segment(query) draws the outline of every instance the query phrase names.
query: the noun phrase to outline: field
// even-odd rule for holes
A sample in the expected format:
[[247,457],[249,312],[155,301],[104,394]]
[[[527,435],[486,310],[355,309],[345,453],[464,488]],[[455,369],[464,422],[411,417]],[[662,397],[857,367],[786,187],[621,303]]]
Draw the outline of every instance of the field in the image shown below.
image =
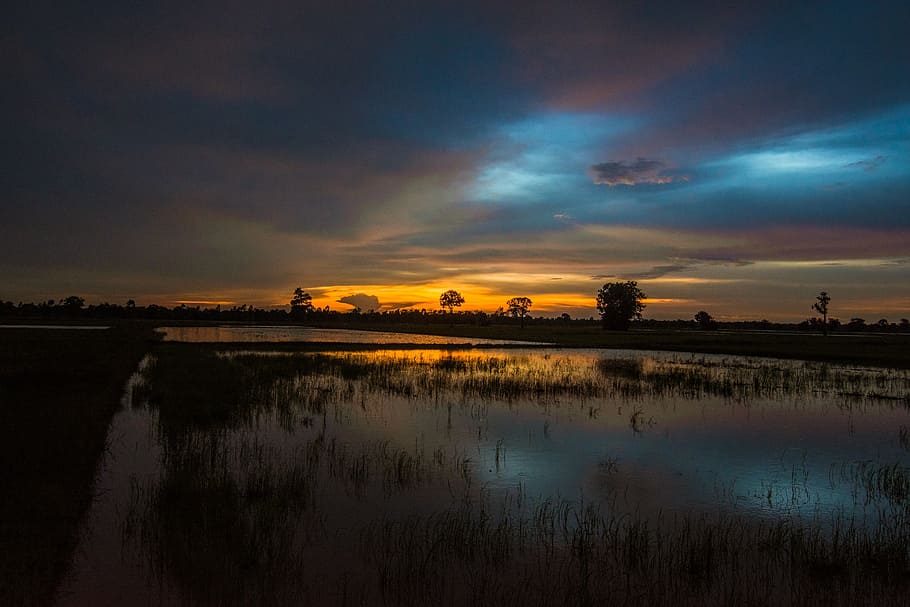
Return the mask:
[[[384,348],[328,344],[184,344],[159,342],[147,326],[129,325],[106,331],[0,332],[4,483],[3,513],[0,602],[7,604],[159,603],[172,604],[592,605],[597,604],[659,605],[904,604],[910,571],[910,384],[899,337],[830,337],[805,335],[621,334],[542,327],[441,327],[461,336],[565,342],[580,349],[435,347]],[[890,368],[734,357],[727,350],[772,356],[887,363]],[[681,353],[588,352],[588,347],[645,348]],[[688,350],[719,350],[720,356],[692,355]],[[134,580],[111,590],[105,579]]]

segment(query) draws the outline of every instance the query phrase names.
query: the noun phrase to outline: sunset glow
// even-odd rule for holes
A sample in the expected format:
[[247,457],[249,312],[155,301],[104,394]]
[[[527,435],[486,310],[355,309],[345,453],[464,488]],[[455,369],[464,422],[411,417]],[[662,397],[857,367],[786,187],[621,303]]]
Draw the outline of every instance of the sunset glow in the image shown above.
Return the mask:
[[646,318],[689,318],[701,308],[720,318],[804,319],[816,293],[830,291],[835,317],[910,317],[910,81],[906,77],[906,3],[836,3],[738,7],[701,2],[640,9],[611,2],[572,8],[556,4],[458,3],[428,7],[362,6],[355,13],[330,5],[267,5],[253,19],[244,8],[204,2],[185,12],[114,6],[87,19],[82,13],[23,4],[9,19],[26,34],[4,38],[5,179],[0,184],[0,300],[41,301],[77,292],[89,302],[286,307],[296,286],[306,288],[317,307],[437,310],[439,293],[454,288],[465,295],[464,309],[494,312],[512,295],[532,298],[532,314],[592,317],[597,289],[607,281],[636,280],[649,297]]

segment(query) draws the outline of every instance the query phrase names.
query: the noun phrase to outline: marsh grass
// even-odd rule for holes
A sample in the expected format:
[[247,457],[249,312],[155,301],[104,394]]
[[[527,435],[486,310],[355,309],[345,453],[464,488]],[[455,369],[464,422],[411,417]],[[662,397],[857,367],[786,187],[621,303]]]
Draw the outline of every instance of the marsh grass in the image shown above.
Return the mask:
[[[289,517],[285,508],[272,500],[251,508],[240,484],[218,476],[209,481],[191,476],[178,480],[168,476],[164,488],[143,496],[152,510],[139,515],[143,546],[152,569],[164,587],[176,586],[180,596],[194,604],[296,604],[301,600],[324,605],[596,605],[605,603],[627,605],[901,605],[908,589],[910,526],[901,518],[871,530],[854,526],[849,519],[798,521],[791,519],[758,522],[733,515],[680,515],[650,519],[631,513],[612,512],[571,500],[546,499],[530,507],[516,504],[516,496],[464,495],[450,506],[429,514],[400,516],[386,514],[367,521],[350,520],[341,531],[330,532],[318,517]],[[346,546],[343,558],[331,550],[340,542]]]
[[840,480],[853,484],[854,494],[858,494],[860,488],[865,491],[863,503],[868,504],[876,502],[881,498],[885,498],[890,505],[905,509],[910,516],[910,467],[897,463],[886,464],[870,461],[863,461],[840,465]]
[[[839,478],[876,506],[880,497],[899,508],[870,525],[845,514],[804,518],[786,515],[793,500],[803,500],[808,468],[793,465],[790,481],[768,486],[768,507],[782,514],[761,520],[730,511],[649,515],[617,504],[526,495],[522,487],[493,490],[478,481],[477,466],[505,469],[513,456],[505,439],[489,440],[486,456],[410,441],[355,439],[342,432],[352,415],[373,416],[394,400],[450,412],[456,406],[481,420],[491,407],[508,407],[519,401],[560,408],[582,400],[591,411],[608,402],[629,405],[625,414],[632,432],[646,432],[654,421],[640,403],[651,397],[795,400],[825,397],[838,406],[904,406],[908,383],[907,373],[870,374],[861,370],[817,364],[717,361],[682,356],[648,360],[465,352],[228,353],[205,349],[161,348],[133,395],[149,409],[162,451],[159,475],[134,484],[122,529],[125,548],[151,573],[164,599],[193,604],[448,605],[903,605],[910,586],[910,517],[906,468],[882,464],[845,467]],[[623,462],[610,456],[599,465],[603,473],[617,478]],[[276,440],[275,428],[295,438],[291,441]]]
[[476,602],[495,605],[651,605],[900,604],[908,584],[907,526],[883,528],[869,535],[843,520],[835,521],[832,540],[822,530],[822,522],[796,525],[791,521],[753,523],[734,516],[685,516],[653,521],[630,515],[609,514],[568,500],[545,501],[525,515],[492,514],[487,507],[465,504],[437,515],[368,525],[362,536],[361,556],[378,578],[369,600],[388,605],[456,605]]
[[457,488],[449,481],[449,491],[470,492],[469,459],[437,449],[429,456],[421,449],[408,450],[393,448],[388,441],[375,441],[354,447],[320,434],[286,452],[242,431],[226,433],[201,432],[183,435],[178,444],[173,443],[163,452],[161,475],[145,482],[134,479],[131,488],[131,500],[121,529],[125,550],[144,565],[166,594],[174,593],[192,604],[295,604],[303,597],[318,597],[337,570],[325,566],[324,559],[345,541],[339,529],[359,524],[357,519],[349,519],[344,500],[339,501],[339,490],[355,501],[384,498],[461,474],[463,482]]
[[321,455],[319,449],[303,448],[286,460],[271,446],[255,441],[233,441],[193,436],[177,448],[171,447],[164,457],[162,472],[154,483],[132,482],[132,500],[121,527],[125,544],[160,582],[177,586],[184,600],[196,604],[250,604],[263,596],[283,603],[307,589],[296,582],[306,569],[306,546],[323,533],[323,522],[315,506],[315,463]]
[[883,401],[910,407],[910,373],[902,371],[858,369],[821,363],[740,359],[736,361],[682,355],[651,359],[556,355],[487,354],[471,352],[376,352],[304,353],[267,356],[256,352],[236,353],[220,356],[256,377],[256,369],[271,368],[274,377],[328,376],[348,381],[356,380],[366,389],[409,397],[438,397],[451,392],[465,398],[507,401],[528,398],[544,401],[557,401],[561,398],[592,398],[629,399],[672,396],[692,399],[716,397],[740,401],[759,399],[789,400],[823,396],[844,403]]

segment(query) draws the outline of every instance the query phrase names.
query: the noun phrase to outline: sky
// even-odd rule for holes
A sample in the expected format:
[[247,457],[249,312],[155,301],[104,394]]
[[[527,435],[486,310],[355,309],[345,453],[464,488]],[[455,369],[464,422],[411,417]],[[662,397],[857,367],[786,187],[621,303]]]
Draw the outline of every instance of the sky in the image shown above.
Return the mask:
[[595,292],[606,282],[635,280],[647,296],[645,318],[689,318],[702,309],[721,319],[803,320],[817,294],[827,290],[834,318],[910,318],[910,3],[903,1],[828,2],[258,2],[34,2],[7,8],[0,32],[0,108],[4,122],[0,163],[0,299],[18,302],[81,295],[89,302],[285,306],[298,285],[332,310],[438,308],[439,293],[454,288],[465,296],[464,309],[494,311],[512,296],[529,296],[533,315],[595,316]]

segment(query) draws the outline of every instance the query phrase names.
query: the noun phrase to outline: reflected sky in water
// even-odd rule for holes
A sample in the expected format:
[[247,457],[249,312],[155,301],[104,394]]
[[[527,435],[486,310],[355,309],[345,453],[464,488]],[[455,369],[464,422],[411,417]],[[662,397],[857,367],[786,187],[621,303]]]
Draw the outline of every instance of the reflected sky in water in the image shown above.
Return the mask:
[[[910,463],[906,432],[910,424],[910,376],[909,372],[740,357],[623,351],[507,350],[442,351],[432,349],[336,353],[232,352],[213,354],[204,367],[237,379],[239,387],[212,395],[217,406],[239,407],[236,416],[211,419],[184,416],[196,402],[168,402],[168,394],[204,380],[199,376],[175,377],[187,360],[169,361],[167,350],[144,362],[111,429],[111,455],[99,479],[98,498],[64,605],[99,597],[94,587],[113,571],[125,568],[113,592],[119,600],[174,598],[186,590],[177,576],[155,591],[146,582],[149,555],[173,549],[161,530],[173,528],[158,496],[179,494],[179,478],[208,486],[215,479],[233,479],[230,503],[245,504],[260,474],[279,487],[297,487],[300,511],[317,517],[330,542],[318,545],[326,563],[343,556],[364,524],[441,511],[468,497],[525,511],[553,496],[600,506],[606,512],[646,515],[733,513],[752,520],[854,518],[862,525],[875,523],[878,516],[907,506],[890,504],[886,496],[870,493],[858,478],[860,467]],[[251,503],[237,511],[241,519],[262,506]],[[130,525],[144,534],[121,534]],[[290,533],[281,525],[272,533]]]
[[223,343],[300,342],[374,344],[462,345],[467,344],[485,345],[530,344],[534,342],[477,338],[472,337],[468,338],[392,332],[316,328],[300,326],[273,326],[251,325],[252,326],[178,327],[162,327],[155,330],[164,333],[164,341],[200,343]]

